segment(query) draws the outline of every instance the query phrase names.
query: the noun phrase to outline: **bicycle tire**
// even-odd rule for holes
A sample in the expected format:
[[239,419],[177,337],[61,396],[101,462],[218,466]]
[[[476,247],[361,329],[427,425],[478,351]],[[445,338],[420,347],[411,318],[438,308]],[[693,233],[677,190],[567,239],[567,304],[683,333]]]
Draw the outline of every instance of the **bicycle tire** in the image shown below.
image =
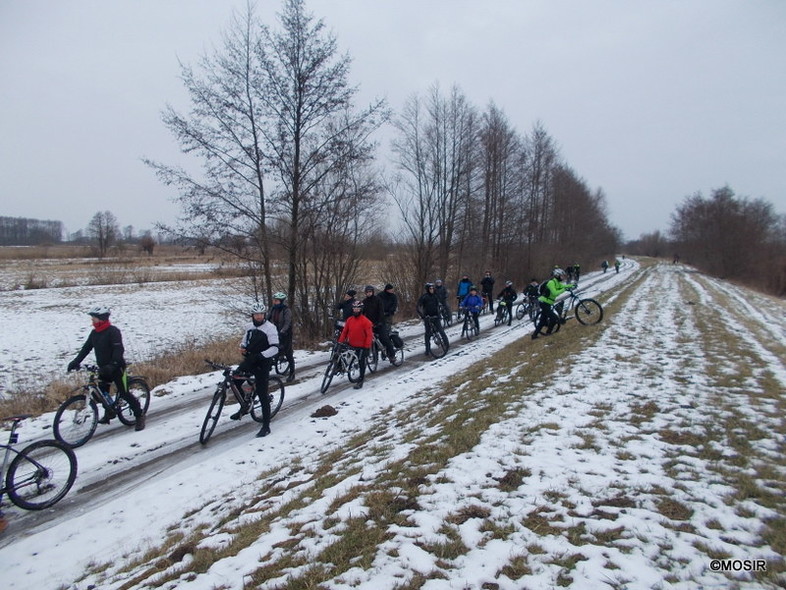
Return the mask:
[[41,440],[24,447],[10,463],[6,477],[7,494],[12,502],[18,507],[29,510],[41,510],[52,506],[64,497],[72,487],[77,473],[77,460],[74,451],[66,444],[53,440]]
[[403,347],[401,348],[395,348],[395,352],[392,364],[397,367],[403,365],[404,355],[404,351]]
[[536,323],[536,319],[538,318],[540,310],[540,306],[533,303],[532,302],[529,306],[528,314],[533,323]]
[[594,325],[600,322],[603,317],[603,308],[595,299],[580,299],[576,305],[574,311],[577,320],[583,325]]
[[443,339],[439,333],[432,333],[431,338],[431,345],[429,349],[429,353],[432,357],[436,359],[444,357],[446,354],[448,349],[448,345],[446,339]]
[[[284,396],[284,385],[281,379],[272,375],[268,380],[268,397],[270,405],[270,418],[272,419],[278,412],[283,404]],[[251,403],[250,414],[253,420],[259,423],[263,422],[262,404],[258,395],[254,394]]]
[[219,386],[213,396],[207,413],[204,419],[200,433],[199,439],[201,444],[206,444],[212,435],[222,411],[226,398],[226,391],[223,387]]
[[289,370],[289,362],[285,354],[278,354],[275,363],[275,370],[276,374],[281,375],[288,374]]
[[358,383],[360,380],[360,365],[359,358],[357,354],[353,349],[342,354],[349,354],[349,359],[347,362],[347,377],[350,382],[354,383]]
[[140,405],[143,414],[147,414],[151,399],[151,393],[150,388],[146,380],[142,377],[138,376],[128,378],[128,389],[136,398]]
[[320,390],[323,395],[327,390],[336,372],[335,370],[336,364],[338,361],[333,355],[326,368],[321,385]]
[[85,394],[78,394],[67,399],[57,410],[54,418],[53,431],[56,440],[71,448],[77,448],[88,442],[95,432],[98,424],[98,409],[94,400]]
[[366,356],[366,364],[367,370],[371,373],[375,373],[378,367],[380,352],[376,339],[372,341],[372,345],[368,352]]
[[518,320],[522,320],[527,314],[527,308],[526,310],[527,305],[523,302],[517,306],[516,311],[516,319]]

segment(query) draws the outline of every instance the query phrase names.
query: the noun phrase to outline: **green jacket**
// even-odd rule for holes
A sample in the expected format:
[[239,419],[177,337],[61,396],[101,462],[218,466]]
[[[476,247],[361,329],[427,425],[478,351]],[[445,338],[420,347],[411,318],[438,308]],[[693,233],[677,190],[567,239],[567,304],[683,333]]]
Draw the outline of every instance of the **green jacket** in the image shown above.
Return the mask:
[[564,284],[554,277],[547,282],[546,286],[550,296],[541,295],[538,300],[547,303],[550,305],[554,305],[556,299],[567,290],[575,288],[575,285],[571,284]]

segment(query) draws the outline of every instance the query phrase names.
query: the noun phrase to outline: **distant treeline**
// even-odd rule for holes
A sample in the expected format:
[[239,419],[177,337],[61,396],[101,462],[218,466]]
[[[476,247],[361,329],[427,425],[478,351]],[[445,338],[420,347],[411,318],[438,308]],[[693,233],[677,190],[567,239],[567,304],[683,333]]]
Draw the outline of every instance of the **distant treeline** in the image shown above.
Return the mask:
[[37,245],[45,243],[56,243],[61,242],[64,230],[62,222],[56,221],[8,217],[0,216],[0,245]]

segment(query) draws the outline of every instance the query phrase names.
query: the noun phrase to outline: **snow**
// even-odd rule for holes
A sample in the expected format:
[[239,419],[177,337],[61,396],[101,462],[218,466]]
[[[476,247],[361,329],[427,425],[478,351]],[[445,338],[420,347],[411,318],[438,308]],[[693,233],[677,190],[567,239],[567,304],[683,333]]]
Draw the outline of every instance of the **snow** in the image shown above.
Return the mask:
[[[321,588],[393,589],[420,572],[424,588],[629,588],[763,588],[767,583],[746,572],[722,573],[710,570],[711,549],[738,559],[762,559],[771,564],[782,558],[758,538],[763,520],[778,514],[755,500],[728,501],[732,489],[709,460],[660,436],[669,429],[701,436],[729,411],[756,422],[764,435],[750,442],[753,451],[781,465],[782,433],[778,407],[770,398],[753,405],[745,388],[760,387],[762,373],[782,390],[786,390],[784,303],[664,263],[645,270],[628,258],[620,274],[589,273],[581,282],[588,295],[602,299],[607,311],[603,333],[593,344],[567,360],[546,388],[528,382],[529,359],[474,393],[479,408],[506,387],[526,391],[493,422],[470,450],[458,454],[424,478],[416,504],[407,511],[407,526],[391,522],[369,566],[355,565],[322,584]],[[253,438],[258,426],[247,419],[236,424],[223,417],[211,442],[202,448],[197,437],[218,373],[181,378],[157,389],[143,433],[110,424],[111,436],[96,438],[77,450],[80,473],[73,491],[51,511],[55,517],[20,530],[25,512],[5,504],[10,526],[0,541],[0,567],[4,589],[155,588],[157,575],[133,579],[150,565],[130,565],[176,530],[186,537],[202,527],[197,547],[227,548],[243,527],[271,514],[270,528],[244,548],[218,559],[203,573],[184,574],[163,587],[194,590],[252,588],[251,573],[286,554],[307,555],[304,565],[293,564],[287,575],[301,575],[354,518],[370,518],[363,491],[382,481],[415,450],[439,442],[440,426],[429,423],[439,408],[427,411],[434,392],[465,368],[487,364],[500,350],[530,335],[530,325],[494,328],[486,316],[480,334],[493,330],[494,336],[452,349],[444,359],[424,363],[422,339],[408,342],[404,366],[369,376],[362,391],[344,388],[340,376],[323,397],[318,392],[325,353],[297,352],[298,364],[318,360],[319,367],[286,389],[286,399],[267,439]],[[117,322],[140,350],[153,349],[155,340],[226,329],[238,331],[242,321],[228,322],[212,300],[218,285],[193,287],[200,304],[182,315],[173,301],[193,298],[190,292],[179,299],[165,286],[152,293],[145,291],[100,291],[119,310]],[[88,322],[80,314],[97,290],[14,292],[16,305],[40,309],[25,325],[26,348],[40,348],[42,358],[67,357],[80,343]],[[723,321],[758,361],[744,382],[723,387],[729,406],[719,407],[714,377],[721,369],[737,375],[739,359],[730,354],[724,367],[717,365],[719,343],[698,339],[703,308],[713,309],[720,297],[734,300],[744,316],[724,315]],[[455,532],[467,549],[446,564],[428,547],[447,541],[447,530]],[[693,510],[682,528],[663,515],[657,504],[668,499]],[[49,432],[51,414],[23,423],[21,444]],[[335,483],[317,490],[314,475],[330,454]],[[2,366],[15,362],[13,336],[6,331],[0,338]],[[116,474],[143,457],[145,474],[128,482]],[[74,510],[70,507],[93,486],[104,486],[107,492]],[[185,448],[176,462],[154,463],[175,445]],[[622,291],[640,277],[635,293],[610,313]],[[310,414],[328,402],[338,415],[315,420]],[[467,382],[440,400],[448,404],[479,382]],[[532,347],[556,346],[565,333],[531,343]],[[263,582],[261,588],[286,587],[286,575]],[[514,575],[509,568],[517,557],[527,564],[524,573]],[[422,333],[420,325],[401,325],[402,336]],[[642,413],[647,404],[658,406],[642,428]],[[364,444],[350,446],[354,436],[374,431]],[[689,286],[696,301],[687,302],[677,283]],[[488,522],[507,529],[503,536],[487,532]],[[499,483],[511,472],[521,479],[505,487]],[[3,305],[3,321],[18,318]],[[50,343],[55,318],[61,335]],[[193,551],[172,567],[181,567],[193,558]],[[531,524],[546,515],[544,531]],[[615,542],[593,542],[606,533]],[[443,567],[449,576],[429,576]],[[218,436],[232,428],[236,436]],[[734,449],[718,448],[730,457]]]

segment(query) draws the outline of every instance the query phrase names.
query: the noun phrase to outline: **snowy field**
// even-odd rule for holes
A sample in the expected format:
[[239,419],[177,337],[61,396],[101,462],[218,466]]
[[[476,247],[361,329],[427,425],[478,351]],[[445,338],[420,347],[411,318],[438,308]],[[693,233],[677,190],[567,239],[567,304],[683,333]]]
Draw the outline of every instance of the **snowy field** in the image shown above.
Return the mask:
[[[784,496],[782,391],[786,390],[786,305],[666,263],[644,270],[628,259],[619,275],[588,274],[581,287],[611,310],[587,347],[565,358],[565,369],[544,385],[527,378],[540,353],[565,342],[566,332],[532,343],[527,324],[495,328],[485,316],[480,335],[494,335],[455,348],[443,359],[425,362],[421,339],[409,342],[404,366],[370,376],[360,392],[334,384],[325,396],[319,395],[320,370],[300,372],[267,439],[255,439],[256,423],[220,420],[213,440],[203,448],[196,440],[217,374],[185,377],[163,386],[170,394],[153,398],[146,430],[138,434],[113,424],[111,434],[77,449],[80,471],[76,486],[42,523],[7,505],[10,527],[0,540],[0,566],[4,588],[54,590],[161,588],[197,590],[306,587],[338,589],[614,589],[777,588],[786,579],[756,577],[751,571],[717,572],[714,559],[749,559],[783,569],[782,556],[760,538],[763,521],[780,515],[777,506],[736,494],[729,474],[741,465],[738,447],[714,443],[727,424],[755,423],[759,435],[748,441],[748,472],[768,462],[772,479],[758,485]],[[154,346],[143,335],[181,322],[197,331],[222,324],[208,286],[203,289],[204,307],[178,316],[172,291],[161,292],[157,305],[174,307],[160,310],[127,303],[135,292],[100,297],[118,308],[117,319],[138,347]],[[421,455],[462,425],[432,420],[443,409],[470,407],[480,421],[486,408],[511,391],[516,392],[470,450],[459,452],[442,464]],[[75,293],[55,302],[23,300],[49,323],[62,318],[59,360],[64,362],[84,336],[83,303]],[[375,551],[334,572],[330,565],[349,530],[358,525],[381,537]],[[394,472],[419,478],[418,496],[401,507],[402,522],[382,520],[372,507],[374,497],[406,488],[404,479],[391,479]],[[487,366],[505,347],[522,347],[521,361],[502,374],[484,374],[451,391],[442,392],[445,382],[468,368]],[[177,444],[185,449],[176,462],[155,463],[130,483],[116,474]],[[47,434],[52,415],[25,422],[21,442]],[[26,317],[24,330],[29,349],[50,331]],[[104,497],[78,502],[102,481],[108,489]],[[312,412],[328,403],[339,412],[334,416],[314,419]],[[206,553],[213,560],[204,568],[196,563]],[[420,326],[405,326],[402,334],[420,333]],[[724,344],[726,332],[736,334],[733,345]],[[298,358],[326,359],[301,352]],[[150,332],[132,332],[142,323]],[[306,586],[309,576],[322,582]]]

